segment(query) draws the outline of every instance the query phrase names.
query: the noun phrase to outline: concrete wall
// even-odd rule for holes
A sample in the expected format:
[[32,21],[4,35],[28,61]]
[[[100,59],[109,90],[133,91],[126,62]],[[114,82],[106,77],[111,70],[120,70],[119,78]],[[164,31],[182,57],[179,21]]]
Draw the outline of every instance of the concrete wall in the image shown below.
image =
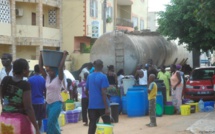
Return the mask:
[[17,17],[16,18],[16,24],[19,25],[32,25],[32,13],[36,13],[36,8],[37,4],[33,3],[20,2],[16,2],[16,8],[21,9],[23,9],[23,16]]
[[11,35],[11,24],[9,23],[0,23],[0,35],[12,36]]

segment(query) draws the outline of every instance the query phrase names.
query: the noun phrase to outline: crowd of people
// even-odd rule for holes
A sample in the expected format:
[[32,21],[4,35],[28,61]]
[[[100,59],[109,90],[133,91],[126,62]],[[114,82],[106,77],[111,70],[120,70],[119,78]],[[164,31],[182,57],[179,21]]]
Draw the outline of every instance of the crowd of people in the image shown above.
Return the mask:
[[[96,124],[101,116],[104,123],[111,124],[110,111],[110,96],[115,95],[121,96],[123,93],[123,80],[125,77],[125,73],[123,69],[119,69],[116,73],[113,65],[107,66],[107,72],[103,72],[103,61],[98,59],[92,63],[88,63],[86,67],[82,68],[78,80],[75,80],[73,76],[67,76],[65,69],[65,61],[68,54],[65,50],[61,61],[58,67],[43,66],[42,54],[40,54],[39,62],[40,63],[34,66],[34,74],[26,80],[29,74],[29,66],[27,61],[21,58],[14,61],[13,62],[11,54],[3,54],[1,58],[2,64],[4,66],[0,73],[1,88],[0,93],[2,108],[2,112],[0,118],[0,122],[3,124],[0,128],[0,132],[3,134],[6,132],[11,131],[22,134],[26,133],[30,134],[35,132],[39,134],[43,119],[48,118],[47,134],[60,134],[61,130],[58,123],[58,119],[63,107],[61,92],[69,92],[70,96],[70,99],[78,101],[78,93],[77,89],[81,87],[81,98],[82,114],[84,126],[89,126],[88,134],[95,134],[96,128]],[[172,101],[175,108],[175,113],[180,114],[180,106],[182,103],[182,91],[185,84],[184,75],[182,71],[180,71],[181,66],[171,65],[170,72],[165,70],[165,66],[160,67],[160,72],[153,64],[151,61],[144,65],[138,65],[134,74],[136,82],[135,84],[147,86],[148,91],[149,109],[150,123],[145,125],[149,127],[157,127],[155,110],[156,100],[156,96],[158,91],[158,87],[155,81],[157,79],[163,80],[166,90],[166,97],[167,101]]]

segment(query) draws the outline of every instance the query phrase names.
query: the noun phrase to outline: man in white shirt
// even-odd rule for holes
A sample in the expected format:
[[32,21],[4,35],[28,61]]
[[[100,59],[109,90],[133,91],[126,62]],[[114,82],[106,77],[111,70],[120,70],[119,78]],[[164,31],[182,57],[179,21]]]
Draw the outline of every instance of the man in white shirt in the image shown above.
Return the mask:
[[5,76],[13,76],[13,70],[11,62],[12,64],[12,55],[8,53],[4,53],[1,58],[1,60],[3,67],[0,72],[0,84],[1,82]]

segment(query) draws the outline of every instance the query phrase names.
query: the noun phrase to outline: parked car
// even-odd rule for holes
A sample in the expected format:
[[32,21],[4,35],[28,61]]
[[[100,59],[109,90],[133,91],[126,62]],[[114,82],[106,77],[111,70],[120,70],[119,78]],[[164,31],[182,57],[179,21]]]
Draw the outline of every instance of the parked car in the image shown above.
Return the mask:
[[195,68],[191,74],[186,82],[186,87],[184,93],[184,98],[186,99],[190,99],[195,101],[199,101],[200,99],[207,100],[215,100],[215,68],[214,66],[210,66],[208,67],[203,67]]

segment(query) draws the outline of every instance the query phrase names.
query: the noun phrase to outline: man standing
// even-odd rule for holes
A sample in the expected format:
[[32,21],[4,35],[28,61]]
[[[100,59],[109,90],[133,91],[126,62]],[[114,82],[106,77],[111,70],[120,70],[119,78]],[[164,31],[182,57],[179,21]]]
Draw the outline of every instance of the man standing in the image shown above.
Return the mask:
[[88,111],[90,123],[89,124],[88,134],[95,134],[96,128],[96,124],[99,120],[100,117],[102,117],[103,122],[107,124],[110,124],[110,117],[109,102],[106,93],[106,91],[109,86],[108,80],[106,75],[102,73],[103,63],[101,60],[97,60],[94,62],[95,70],[95,71],[88,76],[86,84],[86,93],[89,97],[89,102]]
[[11,61],[12,63],[12,55],[8,53],[4,53],[1,58],[2,65],[5,66],[1,69],[0,74],[0,84],[1,82],[5,76],[13,76],[12,66]]
[[36,120],[38,121],[38,125],[40,130],[42,124],[42,120],[46,117],[46,113],[45,106],[46,108],[45,101],[45,79],[40,75],[40,71],[39,66],[38,64],[34,66],[34,68],[35,74],[33,76],[29,78],[28,82],[30,83],[31,89],[31,93],[32,105],[34,109],[35,113]]

